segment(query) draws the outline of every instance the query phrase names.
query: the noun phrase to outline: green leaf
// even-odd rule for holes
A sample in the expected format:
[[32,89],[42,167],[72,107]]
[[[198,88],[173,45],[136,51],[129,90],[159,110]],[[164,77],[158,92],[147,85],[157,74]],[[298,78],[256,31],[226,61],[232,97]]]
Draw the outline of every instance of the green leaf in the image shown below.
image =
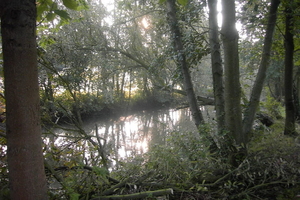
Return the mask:
[[48,5],[46,4],[38,4],[37,7],[37,17],[38,21],[42,18],[42,14],[47,10],[48,10]]
[[53,1],[51,0],[45,0],[43,1],[49,5],[52,5],[53,3]]
[[186,6],[188,2],[188,0],[177,0],[178,3],[184,6]]
[[66,11],[62,10],[54,10],[54,13],[58,15],[63,19],[67,20],[71,19],[69,15]]
[[108,173],[107,169],[98,167],[97,166],[93,166],[92,169],[97,175],[104,177],[107,175],[108,175]]
[[159,4],[162,4],[166,2],[166,0],[159,0]]
[[51,45],[55,43],[56,42],[54,38],[52,37],[42,37],[42,38],[39,42],[39,46],[42,48],[46,48],[46,47]]
[[55,20],[54,19],[56,15],[55,13],[50,12],[46,15],[46,19],[49,21]]
[[53,3],[51,6],[52,11],[53,10],[57,10],[58,8],[58,4],[57,3]]
[[78,5],[76,1],[77,0],[63,0],[63,4],[68,8],[73,10],[77,10],[78,9]]
[[300,65],[300,60],[297,60],[295,63],[295,65]]
[[69,195],[70,200],[78,200],[80,196],[80,194],[74,192],[70,194]]

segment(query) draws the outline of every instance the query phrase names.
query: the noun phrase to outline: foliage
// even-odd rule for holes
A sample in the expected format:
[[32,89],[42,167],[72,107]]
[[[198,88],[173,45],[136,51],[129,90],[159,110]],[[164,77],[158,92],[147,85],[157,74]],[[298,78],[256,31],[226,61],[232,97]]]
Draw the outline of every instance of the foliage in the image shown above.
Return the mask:
[[67,21],[71,19],[68,12],[65,8],[73,10],[78,10],[87,9],[87,5],[85,1],[83,0],[59,0],[61,1],[53,0],[38,0],[37,3],[37,21],[40,22],[46,21],[48,22],[52,22],[57,16],[61,18],[59,19]]
[[[208,194],[215,199],[226,197],[230,199],[246,199],[270,197],[282,196],[286,195],[290,191],[289,195],[284,199],[289,199],[297,194],[290,188],[299,187],[299,181],[297,177],[300,173],[299,168],[299,158],[298,154],[299,148],[293,139],[285,136],[280,133],[263,133],[264,137],[256,136],[260,137],[260,141],[250,142],[249,153],[247,157],[237,168],[233,169],[217,157],[212,156],[206,147],[197,140],[199,144],[190,139],[191,135],[179,134],[173,134],[169,148],[161,148],[157,146],[150,151],[153,156],[146,165],[151,167],[156,170],[157,176],[165,178],[161,180],[166,184],[175,183],[178,187],[187,188],[188,185],[194,185],[189,190]],[[184,151],[187,144],[189,151]],[[219,192],[214,193],[215,189]],[[188,141],[186,145],[184,141]]]
[[[181,5],[186,6],[187,5],[189,1],[187,0],[177,0],[177,2]],[[159,2],[160,4],[165,3],[166,0],[159,0]]]
[[269,92],[266,95],[266,100],[262,102],[261,101],[262,107],[262,109],[265,109],[267,113],[269,113],[273,118],[278,119],[282,118],[284,115],[284,108],[281,103],[272,97]]
[[173,132],[164,145],[155,145],[151,148],[149,154],[145,156],[147,160],[146,167],[155,170],[155,176],[162,179],[163,184],[167,184],[167,183],[176,185],[179,187],[187,185],[192,181],[197,180],[199,175],[205,176],[210,171],[204,171],[210,168],[207,166],[210,155],[205,145],[200,143],[196,136],[192,133],[181,133]]
[[[167,130],[165,144],[154,144],[145,155],[139,155],[127,160],[118,161],[118,166],[109,172],[105,167],[99,149],[103,140],[88,135],[82,131],[82,127],[71,127],[63,137],[49,130],[45,139],[44,154],[46,159],[50,164],[46,171],[50,187],[51,199],[88,199],[109,189],[125,180],[127,184],[114,190],[114,194],[126,194],[158,188],[170,187],[175,189],[175,195],[169,198],[179,199],[179,193],[186,197],[190,195],[199,199],[260,199],[267,198],[292,199],[299,189],[299,144],[295,143],[294,138],[287,138],[281,134],[283,128],[281,119],[284,114],[283,106],[272,90],[277,83],[281,88],[283,42],[282,31],[283,18],[280,18],[275,36],[271,64],[267,76],[269,90],[265,95],[265,101],[261,103],[260,110],[278,119],[272,127],[256,130],[250,143],[248,155],[236,169],[228,164],[228,155],[231,150],[228,144],[227,132],[216,134],[213,125],[200,126],[201,137],[191,132],[187,133]],[[174,61],[175,56],[170,49],[170,35],[167,30],[164,9],[165,0],[154,1],[118,1],[114,4],[118,9],[111,13],[101,3],[87,2],[80,0],[38,0],[37,4],[38,24],[38,49],[40,69],[41,103],[44,119],[56,122],[64,117],[70,119],[77,126],[75,117],[77,111],[84,116],[103,113],[106,118],[110,113],[167,106],[179,97],[173,94],[172,89],[182,89],[182,76]],[[206,56],[209,52],[207,40],[207,27],[205,1],[178,0],[177,5],[184,46],[197,94],[208,95],[212,94],[210,65]],[[243,82],[247,94],[254,80],[261,54],[262,43],[269,5],[268,1],[255,1],[239,1],[241,10],[237,17],[243,25],[243,33],[247,33],[247,39],[243,34],[240,41],[241,62],[245,67],[241,69]],[[8,184],[6,160],[6,139],[0,137],[0,165],[1,199],[8,196]],[[106,154],[112,163],[117,161],[108,155],[114,151],[106,146]],[[67,143],[58,143],[59,137],[69,138]],[[151,24],[147,27],[142,25],[144,18]]]
[[[46,161],[46,170],[50,188],[51,199],[89,199],[110,190],[118,184],[123,185],[114,189],[113,194],[127,194],[164,188],[172,188],[175,192],[169,199],[197,198],[202,199],[247,199],[268,198],[284,200],[290,199],[296,195],[300,185],[298,177],[300,176],[300,158],[298,154],[300,149],[298,139],[287,137],[282,134],[283,127],[277,123],[267,130],[257,131],[249,144],[248,155],[238,167],[234,168],[216,151],[211,149],[211,137],[214,133],[214,129],[207,124],[200,127],[201,136],[192,132],[168,132],[163,143],[152,145],[147,153],[140,155],[134,155],[126,160],[117,160],[118,166],[109,172],[103,166],[102,160],[94,143],[89,141],[87,135],[79,129],[67,129],[64,135],[55,135],[50,128],[45,139],[44,153]],[[1,168],[1,197],[5,199],[7,183],[6,178],[5,159]],[[106,153],[112,151],[105,145]],[[217,140],[221,141],[222,136],[215,136]],[[68,138],[63,143],[60,137]]]

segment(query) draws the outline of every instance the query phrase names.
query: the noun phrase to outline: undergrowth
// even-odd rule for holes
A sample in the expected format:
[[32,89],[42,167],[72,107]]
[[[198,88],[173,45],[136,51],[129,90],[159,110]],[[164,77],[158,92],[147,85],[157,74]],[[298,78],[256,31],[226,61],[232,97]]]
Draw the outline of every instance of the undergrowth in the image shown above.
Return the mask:
[[[300,188],[300,146],[295,142],[295,138],[284,136],[278,127],[271,128],[256,133],[248,148],[248,154],[245,160],[236,168],[229,165],[225,158],[220,156],[218,152],[210,153],[209,142],[205,134],[200,138],[190,133],[172,133],[168,138],[165,145],[153,145],[140,161],[132,165],[128,163],[125,168],[115,173],[126,177],[127,172],[133,167],[131,175],[134,171],[136,176],[153,171],[152,175],[140,186],[145,190],[149,190],[149,185],[153,188],[170,187],[174,189],[175,195],[169,197],[169,199],[235,199],[239,200],[244,199],[270,199],[287,200],[292,199],[297,195]],[[210,135],[210,129],[206,127],[206,134]]]
[[[163,143],[151,145],[147,153],[133,156],[127,160],[118,160],[118,166],[108,171],[104,168],[100,158],[94,146],[85,146],[77,141],[65,146],[45,146],[45,155],[52,166],[46,166],[47,177],[49,182],[49,191],[50,199],[69,199],[73,200],[94,199],[102,199],[106,195],[127,195],[172,188],[173,194],[163,195],[163,199],[185,200],[196,199],[200,200],[217,199],[245,200],[249,199],[280,200],[291,200],[298,194],[300,187],[300,145],[297,138],[288,137],[282,134],[284,125],[276,123],[269,128],[257,130],[248,146],[248,155],[236,168],[228,164],[226,152],[218,147],[222,146],[223,137],[213,135],[215,131],[208,125],[201,126],[200,135],[196,133],[174,132],[168,133]],[[1,199],[8,199],[8,191],[7,166],[2,158],[0,167],[1,191]],[[83,153],[89,148],[91,160],[87,162]],[[212,141],[218,141],[218,146],[212,150],[211,145]],[[145,199],[157,199],[153,196]],[[212,136],[219,137],[212,140]]]

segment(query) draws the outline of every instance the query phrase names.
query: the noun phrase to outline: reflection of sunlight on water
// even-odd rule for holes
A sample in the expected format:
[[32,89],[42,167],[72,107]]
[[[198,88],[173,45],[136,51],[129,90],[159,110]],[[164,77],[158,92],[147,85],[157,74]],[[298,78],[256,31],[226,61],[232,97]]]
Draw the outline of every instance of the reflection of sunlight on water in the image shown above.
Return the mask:
[[[109,124],[102,123],[97,122],[98,132],[100,137],[105,139],[107,146],[110,144],[109,148],[117,155],[112,155],[117,160],[121,159],[125,159],[129,157],[132,157],[138,154],[142,154],[148,151],[148,144],[151,136],[145,132],[142,122],[140,117],[135,115],[131,115],[126,117],[121,117],[117,120]],[[95,136],[95,132],[96,131],[92,130],[91,134]]]
[[124,138],[123,139],[123,143],[118,150],[118,153],[121,158],[125,158],[129,156],[133,156],[133,154],[141,154],[147,151],[148,149],[148,144],[149,138],[141,133],[143,133],[143,128],[139,125],[141,125],[141,122],[138,117],[131,115],[127,117],[121,117],[117,123],[122,122],[123,124],[123,130],[122,130]]
[[[84,124],[84,129],[87,135],[91,136],[91,138],[97,145],[100,142],[113,166],[116,166],[119,161],[125,160],[147,152],[152,144],[165,144],[166,138],[175,131],[178,132],[192,132],[196,131],[189,109],[182,109],[178,110],[170,109],[171,110],[151,111],[146,112],[146,111],[120,118],[116,120],[109,119],[105,120],[100,120],[96,118],[92,119]],[[55,130],[56,135],[60,135],[62,137],[53,137],[51,136],[44,140],[46,145],[49,144],[53,144],[62,148],[71,148],[78,152],[83,154],[86,159],[89,159],[98,155],[97,151],[89,145],[85,136],[79,134],[75,131],[70,131],[70,126],[68,130],[63,130],[61,129]],[[98,140],[96,132],[98,132]],[[82,140],[78,140],[78,138],[82,138]],[[77,140],[77,142],[71,142]]]

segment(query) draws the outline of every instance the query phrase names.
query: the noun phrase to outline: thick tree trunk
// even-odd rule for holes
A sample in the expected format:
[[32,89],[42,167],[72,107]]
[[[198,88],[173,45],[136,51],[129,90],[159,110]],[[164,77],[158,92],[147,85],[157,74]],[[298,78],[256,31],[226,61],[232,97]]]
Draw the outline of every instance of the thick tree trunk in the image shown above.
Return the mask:
[[293,13],[292,6],[293,0],[290,0],[290,1],[285,10],[286,19],[285,24],[285,39],[284,43],[285,51],[285,74],[284,79],[285,87],[284,85],[285,93],[285,110],[286,114],[285,123],[285,127],[284,134],[287,135],[292,135],[296,134],[295,127],[295,110],[293,94],[293,69],[294,63],[293,65],[294,59],[294,41],[293,36],[294,38],[293,31],[294,26],[293,19]]
[[225,123],[228,130],[232,137],[231,137],[237,145],[246,144],[246,136],[242,132],[242,117],[240,101],[241,95],[239,76],[239,63],[238,40],[239,36],[235,26],[236,19],[235,18],[235,0],[222,0],[222,8],[223,20],[222,27],[221,31],[224,51],[224,58],[225,80],[224,78],[225,86]]
[[217,0],[208,0],[209,12],[209,34],[211,53],[211,60],[213,80],[214,96],[215,102],[216,116],[218,128],[218,132],[220,132],[224,130],[225,124],[225,110],[224,101],[225,103],[224,96],[223,75],[223,71],[221,53],[219,35],[217,17]]
[[167,11],[169,23],[171,31],[171,37],[173,40],[173,44],[174,50],[177,54],[177,61],[179,64],[181,68],[182,74],[184,79],[184,83],[185,91],[186,91],[189,103],[193,118],[196,126],[199,127],[200,124],[204,122],[204,120],[199,108],[197,104],[197,100],[194,91],[189,70],[188,64],[186,60],[186,56],[184,52],[184,47],[183,47],[180,29],[176,15],[176,7],[175,0],[168,0],[166,1],[167,7]]
[[277,17],[277,10],[280,3],[280,0],[272,0],[271,3],[269,14],[268,25],[267,23],[266,34],[264,40],[264,45],[258,73],[257,74],[256,79],[253,86],[251,94],[250,99],[249,105],[248,105],[244,115],[243,126],[243,132],[248,139],[249,141],[252,128],[252,127],[257,109],[259,105],[260,98],[264,83],[268,66],[269,66],[270,57],[274,31],[276,23]]
[[7,119],[6,123],[7,127],[7,149],[10,190],[11,200],[42,200],[47,199],[47,189],[42,150],[40,115],[39,109],[40,105],[39,100],[38,72],[37,65],[36,34],[36,4],[34,0],[5,0],[5,8],[1,20],[2,42],[3,52],[6,102]]

